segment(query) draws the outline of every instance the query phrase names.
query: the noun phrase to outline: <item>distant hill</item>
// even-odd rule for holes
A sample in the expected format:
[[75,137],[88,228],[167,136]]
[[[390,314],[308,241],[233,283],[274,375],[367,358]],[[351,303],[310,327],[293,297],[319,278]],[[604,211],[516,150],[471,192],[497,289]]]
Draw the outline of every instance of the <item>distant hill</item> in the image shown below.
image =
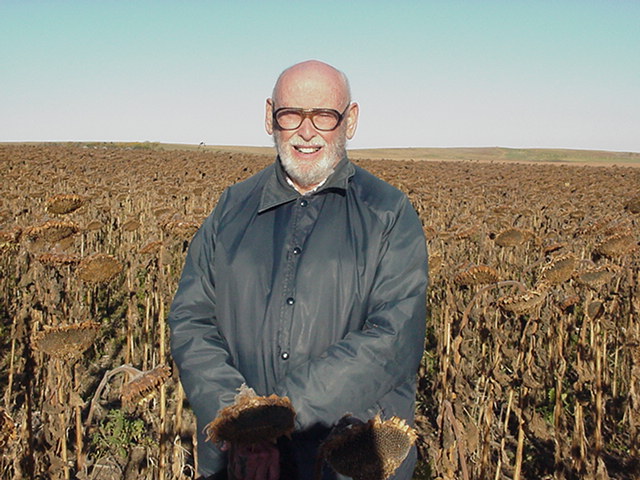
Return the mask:
[[640,166],[640,153],[585,150],[551,149],[519,149],[493,147],[489,148],[402,148],[354,150],[349,153],[352,158],[377,158],[456,161],[550,163],[593,164],[607,165],[612,164]]
[[[349,149],[349,156],[353,159],[423,160],[440,161],[504,162],[585,164],[592,165],[623,165],[640,167],[640,153],[632,152],[620,152],[588,150],[554,149],[522,149],[493,147],[485,148],[391,148],[369,149]],[[271,147],[229,146],[207,146],[202,148],[219,151],[232,151],[271,155],[275,155],[275,149]],[[178,145],[164,145],[169,148],[180,148],[185,147]]]

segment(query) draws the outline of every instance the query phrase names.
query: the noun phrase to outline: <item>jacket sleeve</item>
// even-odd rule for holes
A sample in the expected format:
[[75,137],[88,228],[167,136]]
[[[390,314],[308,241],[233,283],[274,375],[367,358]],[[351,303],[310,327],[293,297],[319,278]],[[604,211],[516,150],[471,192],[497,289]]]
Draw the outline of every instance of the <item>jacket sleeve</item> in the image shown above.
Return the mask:
[[368,300],[367,317],[362,329],[348,333],[342,340],[332,345],[324,353],[292,370],[276,387],[276,393],[290,397],[297,414],[297,428],[304,430],[316,424],[331,425],[347,412],[362,412],[373,406],[386,394],[414,377],[423,353],[426,321],[427,258],[425,237],[418,216],[405,196],[394,223],[387,228],[379,256],[377,268]]
[[225,461],[222,453],[210,442],[204,443],[203,427],[215,418],[220,408],[232,403],[238,388],[245,380],[232,364],[225,339],[221,335],[216,325],[215,273],[213,267],[213,256],[215,252],[215,212],[205,222],[191,241],[180,282],[170,310],[168,320],[171,331],[170,343],[172,356],[179,370],[181,381],[190,404],[198,421],[199,451],[202,474],[212,474],[224,467]]

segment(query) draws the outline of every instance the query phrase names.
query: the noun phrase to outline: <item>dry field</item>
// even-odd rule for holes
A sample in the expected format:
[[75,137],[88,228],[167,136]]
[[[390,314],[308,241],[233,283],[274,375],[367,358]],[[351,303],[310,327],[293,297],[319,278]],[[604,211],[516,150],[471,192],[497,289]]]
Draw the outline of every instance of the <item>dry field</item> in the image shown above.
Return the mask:
[[[408,193],[422,220],[430,251],[428,341],[419,375],[417,422],[420,463],[416,479],[640,479],[640,169],[621,165],[608,167],[468,161],[387,161],[363,159],[361,151],[356,162]],[[190,239],[225,187],[254,173],[273,160],[269,155],[217,149],[165,150],[155,145],[0,145],[1,196],[0,201],[0,388],[0,477],[22,479],[193,479],[194,421],[169,359],[166,317]]]

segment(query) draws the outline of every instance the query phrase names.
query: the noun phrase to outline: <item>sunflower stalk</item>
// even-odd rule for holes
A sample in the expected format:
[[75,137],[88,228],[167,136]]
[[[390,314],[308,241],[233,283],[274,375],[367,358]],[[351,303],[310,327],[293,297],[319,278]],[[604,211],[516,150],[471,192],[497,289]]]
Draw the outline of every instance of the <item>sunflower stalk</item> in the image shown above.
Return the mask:
[[114,376],[120,373],[124,373],[128,374],[130,378],[139,376],[144,373],[131,365],[122,365],[114,369],[110,370],[105,373],[94,394],[90,403],[90,407],[87,418],[85,422],[85,427],[89,427],[92,423],[93,416],[96,408],[99,408],[99,401],[103,391],[107,386],[110,379]]

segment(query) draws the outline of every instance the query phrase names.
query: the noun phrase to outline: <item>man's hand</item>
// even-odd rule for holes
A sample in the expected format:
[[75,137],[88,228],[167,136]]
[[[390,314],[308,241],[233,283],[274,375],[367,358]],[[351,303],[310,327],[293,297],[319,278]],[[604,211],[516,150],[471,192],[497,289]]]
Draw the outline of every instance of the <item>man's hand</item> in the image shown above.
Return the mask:
[[278,480],[280,476],[279,451],[276,445],[267,441],[250,444],[234,444],[224,443],[221,449],[228,451],[228,480]]

